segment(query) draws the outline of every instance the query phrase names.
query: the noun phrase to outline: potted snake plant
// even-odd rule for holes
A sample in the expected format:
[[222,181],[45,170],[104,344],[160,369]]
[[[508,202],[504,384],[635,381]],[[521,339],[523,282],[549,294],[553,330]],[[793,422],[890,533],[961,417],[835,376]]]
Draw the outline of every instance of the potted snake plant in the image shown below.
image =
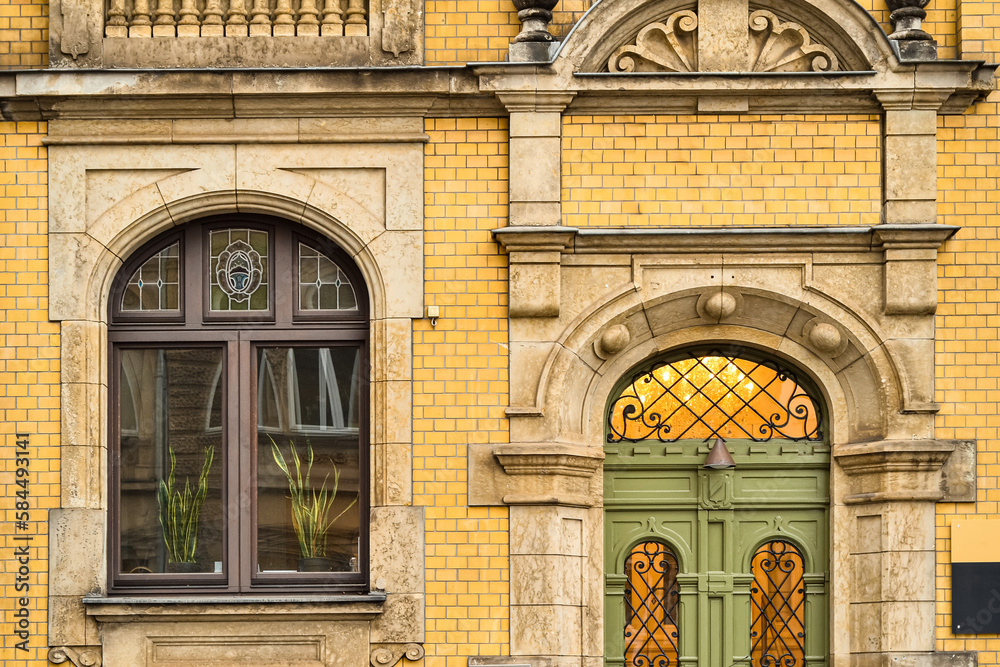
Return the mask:
[[327,539],[330,529],[357,501],[356,497],[338,514],[330,516],[339,490],[340,470],[332,464],[332,485],[329,473],[325,476],[321,484],[314,486],[311,477],[315,456],[311,443],[307,443],[306,458],[303,462],[293,442],[289,442],[291,467],[272,437],[271,441],[273,458],[287,480],[290,496],[293,528],[298,542],[301,557],[298,563],[298,570],[304,572],[326,572],[332,570],[333,560],[327,556]]
[[168,556],[167,572],[197,572],[196,552],[201,511],[207,494],[207,480],[214,458],[214,445],[205,448],[205,458],[197,487],[192,489],[189,478],[185,478],[183,491],[178,485],[175,474],[176,464],[176,456],[173,447],[169,447],[170,471],[166,480],[161,480],[158,489],[159,519]]

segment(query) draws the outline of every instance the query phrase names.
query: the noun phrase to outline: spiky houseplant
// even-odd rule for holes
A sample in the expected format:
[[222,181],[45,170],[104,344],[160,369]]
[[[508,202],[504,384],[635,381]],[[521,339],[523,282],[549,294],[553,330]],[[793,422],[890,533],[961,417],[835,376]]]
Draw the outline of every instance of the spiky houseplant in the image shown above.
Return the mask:
[[293,525],[303,559],[326,557],[327,537],[330,529],[357,501],[356,497],[339,513],[331,518],[330,513],[336,499],[339,485],[340,470],[333,464],[333,479],[332,488],[328,489],[329,472],[318,487],[312,486],[311,475],[315,457],[311,443],[307,443],[307,457],[304,467],[294,443],[290,442],[290,456],[295,469],[293,473],[276,442],[271,438],[273,459],[286,477],[289,488]]
[[174,449],[169,447],[170,471],[167,480],[161,480],[158,490],[159,518],[168,554],[168,561],[174,563],[194,563],[201,510],[207,495],[207,480],[214,458],[214,445],[205,448],[205,459],[196,491],[190,487],[190,481],[186,476],[183,491],[177,486],[175,474],[176,460]]

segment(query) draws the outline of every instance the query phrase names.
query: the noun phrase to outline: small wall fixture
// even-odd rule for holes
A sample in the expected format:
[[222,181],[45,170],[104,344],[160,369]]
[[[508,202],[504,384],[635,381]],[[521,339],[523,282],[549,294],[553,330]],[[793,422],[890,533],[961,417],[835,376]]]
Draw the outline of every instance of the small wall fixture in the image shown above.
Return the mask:
[[715,469],[724,469],[735,468],[736,465],[724,441],[721,437],[717,437],[712,448],[705,459],[704,468]]
[[437,320],[440,315],[440,306],[426,306],[426,316],[430,321],[431,326],[434,327],[436,326]]

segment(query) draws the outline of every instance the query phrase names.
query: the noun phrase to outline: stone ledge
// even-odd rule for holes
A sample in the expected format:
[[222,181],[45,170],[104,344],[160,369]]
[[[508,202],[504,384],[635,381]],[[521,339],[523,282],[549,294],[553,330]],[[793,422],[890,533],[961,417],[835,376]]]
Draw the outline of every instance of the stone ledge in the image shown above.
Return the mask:
[[219,621],[258,620],[266,616],[273,620],[371,620],[382,613],[387,596],[382,593],[371,593],[363,595],[343,595],[252,597],[225,596],[183,597],[167,597],[159,598],[143,596],[125,597],[108,597],[84,596],[83,601],[87,615],[103,622],[131,622],[145,620],[168,620],[172,621],[191,620],[207,622]]

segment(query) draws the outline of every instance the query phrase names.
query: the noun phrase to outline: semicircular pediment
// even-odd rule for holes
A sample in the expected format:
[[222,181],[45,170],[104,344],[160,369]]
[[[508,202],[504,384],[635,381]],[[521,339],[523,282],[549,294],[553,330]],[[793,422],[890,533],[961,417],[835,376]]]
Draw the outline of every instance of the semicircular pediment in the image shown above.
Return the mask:
[[622,73],[683,73],[706,72],[781,73],[867,71],[886,61],[892,51],[884,32],[871,16],[851,0],[759,0],[730,2],[722,0],[601,0],[567,38],[561,56],[577,63],[575,71]]

